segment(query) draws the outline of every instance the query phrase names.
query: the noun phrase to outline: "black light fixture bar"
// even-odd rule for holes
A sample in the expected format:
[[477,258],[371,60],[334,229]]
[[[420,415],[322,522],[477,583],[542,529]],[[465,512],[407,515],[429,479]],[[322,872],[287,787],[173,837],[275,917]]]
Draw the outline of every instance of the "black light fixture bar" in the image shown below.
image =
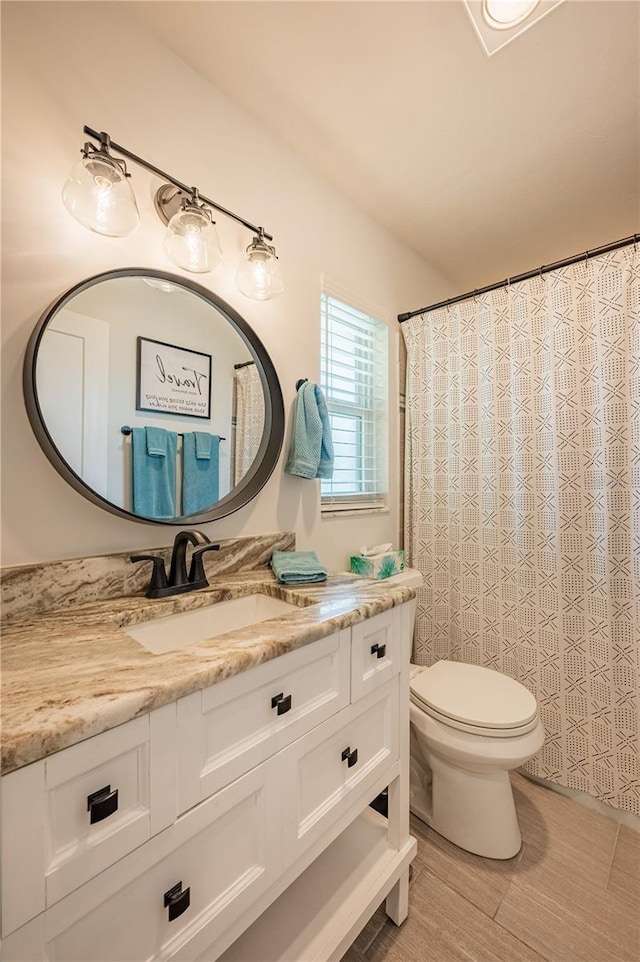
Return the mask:
[[[162,179],[172,184],[181,191],[189,195],[193,194],[193,188],[181,182],[166,172],[150,163],[112,140],[109,135],[104,132],[99,132],[85,125],[82,132],[97,140],[102,145],[107,145],[116,152],[123,155],[138,165],[157,175]],[[262,231],[262,236],[268,240],[273,240],[273,236],[265,231],[225,208],[199,192],[199,199],[207,205],[239,223],[259,236]]]

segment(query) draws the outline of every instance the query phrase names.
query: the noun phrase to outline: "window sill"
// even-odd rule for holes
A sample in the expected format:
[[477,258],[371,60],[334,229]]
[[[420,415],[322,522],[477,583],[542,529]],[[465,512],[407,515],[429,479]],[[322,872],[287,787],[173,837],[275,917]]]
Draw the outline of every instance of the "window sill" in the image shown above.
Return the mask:
[[391,514],[389,506],[377,508],[373,507],[365,508],[327,508],[321,508],[321,520],[328,519],[326,520],[346,517],[351,518],[359,516],[382,515],[387,515]]

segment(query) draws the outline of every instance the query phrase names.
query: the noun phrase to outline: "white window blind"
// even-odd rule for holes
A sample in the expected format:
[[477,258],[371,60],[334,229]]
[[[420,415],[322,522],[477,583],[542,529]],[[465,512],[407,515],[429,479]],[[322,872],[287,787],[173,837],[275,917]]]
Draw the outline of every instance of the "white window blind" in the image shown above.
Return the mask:
[[321,481],[321,501],[323,512],[347,510],[379,510],[386,507],[388,486],[388,418],[388,328],[384,323],[324,291],[321,295],[321,384],[329,412],[335,456],[333,479]]

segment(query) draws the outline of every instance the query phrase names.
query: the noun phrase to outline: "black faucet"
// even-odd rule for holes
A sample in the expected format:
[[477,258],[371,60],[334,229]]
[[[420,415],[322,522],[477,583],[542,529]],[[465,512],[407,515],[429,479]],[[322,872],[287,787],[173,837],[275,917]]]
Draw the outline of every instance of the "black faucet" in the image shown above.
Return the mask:
[[[207,550],[219,550],[219,544],[212,544],[202,532],[195,530],[182,530],[175,536],[168,579],[163,558],[155,555],[131,555],[130,562],[153,561],[153,567],[150,583],[145,594],[150,598],[158,598],[208,587],[208,581],[205,574],[202,557]],[[190,568],[187,575],[186,562],[186,552],[188,543],[193,545]]]

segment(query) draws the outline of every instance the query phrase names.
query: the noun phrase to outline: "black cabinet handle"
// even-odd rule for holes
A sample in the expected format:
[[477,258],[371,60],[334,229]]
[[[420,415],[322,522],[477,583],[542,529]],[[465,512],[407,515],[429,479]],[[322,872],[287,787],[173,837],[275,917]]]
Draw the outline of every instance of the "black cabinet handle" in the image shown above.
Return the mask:
[[386,645],[379,645],[377,643],[371,646],[371,655],[375,654],[378,659],[380,659],[384,657],[386,653]]
[[348,768],[350,768],[356,765],[358,760],[358,750],[354,749],[352,752],[349,746],[342,753],[341,758],[344,762],[346,759]]
[[118,789],[111,791],[110,784],[87,796],[87,809],[90,813],[90,823],[94,824],[108,817],[118,809]]
[[290,693],[286,698],[282,692],[271,698],[271,708],[277,708],[277,714],[280,715],[287,713],[292,707],[292,697]]
[[183,890],[181,881],[164,893],[164,907],[168,907],[168,922],[173,921],[186,911],[190,904],[190,886]]

